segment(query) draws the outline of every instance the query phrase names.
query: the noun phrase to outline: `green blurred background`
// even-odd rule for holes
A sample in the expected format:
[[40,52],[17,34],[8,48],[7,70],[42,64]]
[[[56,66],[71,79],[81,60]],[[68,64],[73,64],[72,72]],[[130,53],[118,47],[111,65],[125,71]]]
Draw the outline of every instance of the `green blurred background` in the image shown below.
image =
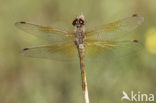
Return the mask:
[[42,42],[36,38],[22,31],[17,29],[14,25],[15,22],[22,21],[32,22],[30,23],[52,26],[50,25],[73,29],[71,24],[73,19],[82,12],[85,16],[87,20],[87,25],[97,25],[106,24],[111,22],[131,15],[135,13],[139,13],[145,17],[145,22],[136,30],[130,34],[135,34],[135,37],[143,42],[144,46],[135,56],[129,56],[124,59],[112,58],[118,60],[114,62],[104,62],[108,60],[104,60],[99,62],[87,62],[86,65],[87,78],[88,82],[89,94],[91,103],[121,103],[122,92],[123,90],[129,93],[133,90],[134,92],[149,93],[156,94],[156,32],[156,0],[0,0],[0,103],[84,103],[84,99],[81,87],[81,81],[80,74],[79,63],[65,62],[59,62],[54,60],[50,60],[35,58],[23,57],[18,53],[21,49],[26,47],[37,46],[41,44],[46,44],[46,42]]

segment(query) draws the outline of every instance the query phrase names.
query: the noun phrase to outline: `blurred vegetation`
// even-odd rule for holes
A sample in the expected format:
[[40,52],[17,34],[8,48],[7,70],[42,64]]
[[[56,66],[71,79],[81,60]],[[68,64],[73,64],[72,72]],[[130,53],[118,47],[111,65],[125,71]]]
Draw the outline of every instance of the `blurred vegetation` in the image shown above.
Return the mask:
[[60,27],[72,29],[71,23],[74,18],[82,12],[85,16],[87,20],[87,25],[97,25],[106,24],[111,22],[128,16],[134,13],[139,13],[145,17],[145,22],[136,30],[131,34],[135,34],[135,37],[140,40],[145,44],[143,50],[142,48],[136,56],[129,56],[125,59],[116,61],[118,62],[105,62],[106,60],[100,62],[96,62],[86,63],[86,68],[89,92],[90,99],[91,103],[120,103],[121,101],[122,91],[125,90],[128,94],[132,90],[136,92],[139,91],[143,93],[152,93],[156,95],[156,62],[155,64],[156,58],[156,12],[156,0],[86,0],[0,0],[0,103],[84,103],[84,99],[82,94],[81,85],[80,71],[79,67],[79,63],[75,63],[59,62],[54,60],[50,60],[35,58],[23,57],[18,53],[22,48],[41,45],[42,44],[46,44],[46,42],[42,42],[36,38],[24,32],[17,29],[14,25],[15,22],[21,21],[25,21],[30,22],[35,24],[48,25],[54,25]]

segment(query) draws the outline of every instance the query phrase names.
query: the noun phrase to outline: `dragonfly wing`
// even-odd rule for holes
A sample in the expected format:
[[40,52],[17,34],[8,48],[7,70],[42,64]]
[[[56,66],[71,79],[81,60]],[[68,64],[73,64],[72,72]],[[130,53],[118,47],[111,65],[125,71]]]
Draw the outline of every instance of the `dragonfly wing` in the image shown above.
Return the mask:
[[77,50],[75,45],[74,42],[69,42],[67,43],[62,43],[55,45],[40,46],[38,47],[26,48],[22,50],[21,54],[25,56],[39,58],[46,58],[56,60],[73,60],[78,59]]
[[107,41],[107,42],[92,40],[88,40],[85,45],[86,49],[86,58],[89,59],[93,59],[91,58],[98,59],[105,59],[105,58],[109,59],[107,58],[111,59],[110,57],[114,56],[118,58],[119,58],[130,55],[137,52],[143,48],[143,45],[136,40],[132,40],[116,41]]
[[48,40],[52,42],[55,41],[66,41],[73,40],[74,36],[73,38],[74,34],[73,36],[72,34],[62,30],[56,29],[51,27],[47,27],[33,24],[24,22],[19,22],[15,23],[15,26],[24,31],[38,37],[42,39]]
[[132,16],[122,19],[113,23],[112,23],[99,27],[87,32],[86,35],[87,35],[87,39],[96,40],[103,40],[107,41],[116,40],[121,38],[126,34],[132,31],[138,27],[144,20],[144,17],[138,14],[133,14]]

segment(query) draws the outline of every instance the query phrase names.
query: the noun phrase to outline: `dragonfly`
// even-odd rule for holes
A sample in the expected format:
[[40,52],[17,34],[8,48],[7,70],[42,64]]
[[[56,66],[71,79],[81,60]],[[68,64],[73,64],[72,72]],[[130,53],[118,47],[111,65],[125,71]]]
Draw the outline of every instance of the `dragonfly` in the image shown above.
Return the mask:
[[[127,34],[128,33],[134,30],[140,25],[141,25],[144,20],[144,17],[138,14],[134,14],[130,16],[111,23],[90,29],[90,30],[85,28],[86,22],[86,21],[83,14],[81,14],[75,18],[72,23],[74,30],[75,31],[67,31],[56,28],[38,25],[25,22],[19,22],[15,23],[16,27],[26,32],[34,35],[35,36],[51,42],[51,44],[50,45],[46,45],[28,48],[24,48],[21,53],[25,56],[41,58],[60,59],[64,58],[68,60],[69,59],[73,60],[75,58],[79,57],[80,63],[81,72],[82,84],[82,88],[86,98],[88,98],[88,92],[86,79],[85,66],[85,58],[93,58],[95,57],[103,51],[112,50],[116,48],[120,48],[130,46],[134,46],[134,47],[138,45],[138,40],[118,40]],[[88,100],[86,99],[86,103],[89,103],[89,98]]]

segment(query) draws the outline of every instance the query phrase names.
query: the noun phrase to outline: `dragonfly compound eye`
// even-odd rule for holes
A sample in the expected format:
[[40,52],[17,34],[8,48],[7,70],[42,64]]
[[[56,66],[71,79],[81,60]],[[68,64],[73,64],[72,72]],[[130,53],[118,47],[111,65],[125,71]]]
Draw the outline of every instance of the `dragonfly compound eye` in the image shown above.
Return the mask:
[[78,19],[75,19],[72,24],[74,27],[77,23],[78,25]]
[[84,20],[80,19],[79,18],[79,23],[82,25],[84,25]]

